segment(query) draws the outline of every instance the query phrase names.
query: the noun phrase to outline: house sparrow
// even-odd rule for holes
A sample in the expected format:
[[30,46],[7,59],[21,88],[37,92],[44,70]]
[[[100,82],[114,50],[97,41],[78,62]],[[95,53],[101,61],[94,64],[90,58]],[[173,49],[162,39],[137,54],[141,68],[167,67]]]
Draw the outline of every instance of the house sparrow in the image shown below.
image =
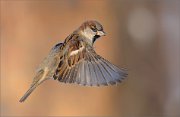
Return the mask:
[[94,42],[100,37],[105,35],[105,33],[102,26],[99,22],[95,21],[86,21],[76,30],[65,39],[64,43],[59,43],[54,46],[51,50],[49,54],[43,61],[38,68],[37,72],[31,85],[29,89],[20,100],[20,102],[24,102],[26,99],[32,92],[35,88],[46,80],[51,79],[57,80],[61,82],[68,83],[75,83],[86,86],[91,86],[112,85],[118,83],[116,82],[121,82],[127,75],[127,74],[124,70],[120,69],[96,53],[93,47]]

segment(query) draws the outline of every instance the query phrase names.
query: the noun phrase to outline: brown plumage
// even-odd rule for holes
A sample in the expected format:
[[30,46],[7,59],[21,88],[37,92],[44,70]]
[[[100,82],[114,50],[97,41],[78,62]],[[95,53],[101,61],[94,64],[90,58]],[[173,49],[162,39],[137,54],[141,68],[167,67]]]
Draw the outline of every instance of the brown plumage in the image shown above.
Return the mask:
[[121,82],[127,75],[127,74],[124,70],[120,69],[106,60],[95,52],[93,47],[93,43],[100,37],[105,35],[105,33],[102,26],[99,22],[95,21],[85,21],[81,26],[65,39],[64,43],[59,43],[55,45],[52,49],[49,54],[40,65],[35,76],[32,84],[30,88],[20,100],[20,102],[23,102],[32,92],[37,86],[43,82],[48,79],[52,79],[57,80],[61,82],[68,83],[74,83],[86,86],[93,86],[110,85],[118,83],[116,82]]

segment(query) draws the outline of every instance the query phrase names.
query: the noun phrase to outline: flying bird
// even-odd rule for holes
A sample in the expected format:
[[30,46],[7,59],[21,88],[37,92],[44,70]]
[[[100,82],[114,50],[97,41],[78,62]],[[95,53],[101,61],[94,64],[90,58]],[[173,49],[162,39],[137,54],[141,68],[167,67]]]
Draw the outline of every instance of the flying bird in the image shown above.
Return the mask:
[[52,79],[60,81],[58,82],[70,83],[74,83],[85,86],[93,86],[112,85],[122,81],[127,75],[126,71],[117,67],[96,53],[93,47],[94,42],[101,36],[105,36],[105,31],[104,33],[103,27],[100,23],[94,20],[90,20],[85,22],[77,29],[65,39],[63,43],[59,43],[57,44],[53,47],[48,55],[42,62],[39,66],[36,72],[36,74],[31,85],[29,89],[19,101],[24,102],[27,98],[34,90],[36,87],[45,81],[49,79]]

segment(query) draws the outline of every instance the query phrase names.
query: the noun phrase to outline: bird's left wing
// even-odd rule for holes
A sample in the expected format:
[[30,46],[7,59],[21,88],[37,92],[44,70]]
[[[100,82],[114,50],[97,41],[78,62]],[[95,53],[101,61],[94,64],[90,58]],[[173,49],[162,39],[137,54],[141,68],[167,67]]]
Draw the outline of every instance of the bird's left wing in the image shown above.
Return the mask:
[[76,83],[81,85],[96,86],[104,85],[115,84],[118,82],[119,82],[127,76],[127,74],[124,70],[120,69],[106,60],[96,53],[92,47],[84,45],[81,41],[76,41],[72,40],[72,42],[70,41],[69,45],[64,55],[64,59],[61,60],[56,71],[54,75],[54,79],[58,79],[60,82],[69,83]]

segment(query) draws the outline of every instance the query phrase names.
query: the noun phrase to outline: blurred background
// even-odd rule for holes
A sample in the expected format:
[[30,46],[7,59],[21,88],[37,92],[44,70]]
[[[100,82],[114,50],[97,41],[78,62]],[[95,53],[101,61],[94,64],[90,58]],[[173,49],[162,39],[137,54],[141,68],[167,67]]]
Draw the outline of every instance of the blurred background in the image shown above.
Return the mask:
[[[177,0],[91,0],[14,0],[0,0],[0,28],[1,50],[1,116],[73,116],[119,116],[126,117],[163,116],[172,117],[180,115],[180,25],[180,2]],[[38,65],[56,43],[61,42],[85,21],[90,19],[94,19],[102,23],[108,36],[103,37],[96,41],[95,46],[96,52],[116,65],[128,69],[128,78],[125,79],[124,82],[116,86],[102,87],[84,87],[76,85],[70,85],[51,80],[40,85],[24,103],[19,103],[20,97],[24,94],[31,84],[36,69]]]

